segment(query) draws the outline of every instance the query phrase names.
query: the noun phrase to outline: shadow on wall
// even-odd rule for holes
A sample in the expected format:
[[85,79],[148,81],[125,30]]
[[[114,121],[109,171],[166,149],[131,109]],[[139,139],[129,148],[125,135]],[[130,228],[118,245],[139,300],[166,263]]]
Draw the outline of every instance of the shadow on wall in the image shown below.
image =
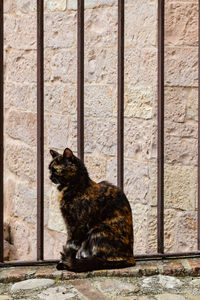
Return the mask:
[[10,225],[6,223],[4,223],[4,259],[5,261],[16,260],[17,258],[17,253],[16,249],[12,243],[11,233],[10,229]]

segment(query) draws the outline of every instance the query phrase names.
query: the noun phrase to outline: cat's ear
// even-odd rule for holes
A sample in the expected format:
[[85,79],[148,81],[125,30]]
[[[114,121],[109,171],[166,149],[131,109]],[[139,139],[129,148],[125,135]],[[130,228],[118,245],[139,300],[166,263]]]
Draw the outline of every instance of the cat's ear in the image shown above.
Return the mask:
[[50,151],[50,155],[51,154],[54,159],[55,157],[61,155],[56,151],[51,149]]
[[63,156],[64,158],[69,159],[73,159],[74,157],[73,152],[68,148],[67,147],[64,151]]

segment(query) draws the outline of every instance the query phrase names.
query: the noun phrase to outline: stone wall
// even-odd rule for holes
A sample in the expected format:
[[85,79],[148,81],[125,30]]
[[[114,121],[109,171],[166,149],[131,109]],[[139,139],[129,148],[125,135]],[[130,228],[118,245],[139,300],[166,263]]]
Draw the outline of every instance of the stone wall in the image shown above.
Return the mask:
[[[190,251],[196,249],[197,213],[197,107],[198,62],[197,0],[178,1],[166,0],[166,19],[165,122],[166,126],[165,135],[165,244],[167,251]],[[36,0],[6,0],[5,5],[5,198],[5,211],[6,219],[11,225],[12,242],[17,248],[17,259],[34,259],[36,255],[36,128]],[[133,211],[135,238],[135,254],[157,252],[156,240],[157,128],[157,0],[126,0],[125,17],[125,183],[125,191],[131,203]],[[62,151],[66,146],[72,148],[76,154],[76,94],[76,23],[77,13],[75,0],[45,0],[45,220],[45,258],[57,258],[66,239],[65,230],[56,199],[57,192],[50,182],[48,175],[48,164],[51,159],[49,153],[50,148]],[[105,179],[116,184],[117,120],[117,0],[86,0],[85,21],[85,159],[91,178],[98,181]]]

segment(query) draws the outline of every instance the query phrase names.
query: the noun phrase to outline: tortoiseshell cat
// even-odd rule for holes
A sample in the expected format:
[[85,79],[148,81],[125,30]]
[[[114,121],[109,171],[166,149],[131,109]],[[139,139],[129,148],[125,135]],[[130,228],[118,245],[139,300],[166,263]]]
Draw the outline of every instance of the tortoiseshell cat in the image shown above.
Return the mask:
[[118,268],[133,266],[135,262],[133,255],[133,232],[131,208],[125,194],[118,188],[105,181],[96,183],[90,179],[86,168],[82,161],[75,156],[69,148],[66,148],[62,156],[54,150],[50,150],[53,159],[49,166],[51,175],[50,178],[54,184],[58,184],[60,207],[67,228],[68,238],[66,244],[63,248],[62,258],[61,262],[57,264],[57,269],[78,272],[93,271],[91,270]]

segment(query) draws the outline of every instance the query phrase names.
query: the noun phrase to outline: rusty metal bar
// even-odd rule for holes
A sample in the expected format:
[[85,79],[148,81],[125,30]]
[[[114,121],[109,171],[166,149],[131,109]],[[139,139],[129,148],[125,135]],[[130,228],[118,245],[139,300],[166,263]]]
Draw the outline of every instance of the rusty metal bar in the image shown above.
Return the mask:
[[43,260],[44,254],[44,0],[37,0],[37,260]]
[[[200,251],[195,251],[193,252],[172,253],[165,253],[161,254],[155,253],[157,254],[152,254],[136,255],[134,256],[137,261],[143,260],[147,260],[162,259],[170,259],[174,258],[175,259],[187,257],[200,257]],[[44,260],[42,261],[7,261],[3,263],[0,262],[0,267],[25,266],[43,265],[48,264],[56,264],[60,261],[58,260]]]
[[77,144],[78,156],[83,162],[84,160],[84,0],[78,0],[77,22],[77,44],[78,42],[77,49]]
[[158,205],[157,209],[157,243],[158,253],[164,253],[164,15],[165,1],[161,0],[158,3],[158,143],[158,155],[157,188]]
[[200,0],[198,2],[199,7],[199,11],[198,30],[198,229],[197,246],[198,250],[200,250]]
[[3,135],[4,137],[4,83],[4,17],[3,13],[4,9],[3,0],[1,0],[0,3],[0,262],[3,262],[4,258],[4,224],[3,226],[4,220],[4,151],[3,147],[4,141]]
[[136,255],[134,256],[137,261],[142,260],[160,259],[165,259],[172,258],[176,259],[186,257],[200,257],[200,251],[195,251],[193,252],[172,253],[160,253],[152,254]]
[[124,0],[118,0],[118,121],[117,134],[118,138],[117,147],[117,183],[119,187],[123,190],[124,180]]

